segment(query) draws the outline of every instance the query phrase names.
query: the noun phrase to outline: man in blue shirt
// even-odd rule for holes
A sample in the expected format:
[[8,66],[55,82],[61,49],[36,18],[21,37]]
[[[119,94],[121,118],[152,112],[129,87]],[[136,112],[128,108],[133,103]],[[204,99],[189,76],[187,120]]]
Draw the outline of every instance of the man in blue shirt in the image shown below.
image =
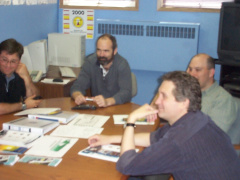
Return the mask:
[[[88,143],[93,147],[105,144],[114,143],[121,143],[121,152],[119,160],[117,163],[117,169],[124,174],[134,176],[143,176],[171,173],[175,180],[193,180],[205,179],[208,180],[227,180],[225,179],[238,180],[240,177],[240,162],[228,136],[212,121],[210,117],[201,112],[201,90],[198,80],[185,72],[176,71],[168,73],[163,76],[163,81],[158,91],[158,98],[155,103],[158,109],[146,104],[133,112],[129,115],[123,136],[113,136],[95,135],[89,138]],[[158,116],[168,121],[168,124],[152,133],[148,133],[134,134],[135,122],[141,118],[146,117],[148,121],[154,121]],[[140,154],[135,151],[136,145],[146,147]]]

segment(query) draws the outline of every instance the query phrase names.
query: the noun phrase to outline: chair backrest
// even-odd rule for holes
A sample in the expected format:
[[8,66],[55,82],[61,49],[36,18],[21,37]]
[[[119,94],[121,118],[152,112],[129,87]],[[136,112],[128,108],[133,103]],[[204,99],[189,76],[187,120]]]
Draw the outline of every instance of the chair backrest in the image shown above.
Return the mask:
[[137,92],[137,80],[135,75],[132,71],[131,75],[132,81],[132,97],[136,96]]

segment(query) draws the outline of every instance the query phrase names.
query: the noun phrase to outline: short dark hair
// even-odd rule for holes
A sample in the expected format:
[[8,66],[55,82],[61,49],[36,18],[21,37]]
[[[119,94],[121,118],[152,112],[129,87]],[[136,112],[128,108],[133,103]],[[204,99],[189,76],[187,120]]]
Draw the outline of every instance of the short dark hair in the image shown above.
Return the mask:
[[200,85],[197,79],[186,72],[180,71],[173,71],[163,75],[162,80],[165,81],[170,81],[174,83],[175,87],[172,92],[177,102],[178,101],[179,102],[189,99],[190,103],[189,104],[188,111],[196,111],[201,109],[201,90]]
[[117,42],[115,37],[109,34],[101,34],[103,35],[99,36],[96,42],[96,46],[98,41],[98,40],[104,38],[102,39],[106,38],[110,39],[112,43],[112,47],[113,51],[117,48]]
[[2,51],[6,51],[7,53],[11,55],[15,53],[17,53],[17,54],[20,60],[24,51],[24,49],[21,43],[20,43],[14,39],[6,39],[8,40],[3,40],[5,41],[1,42],[0,47],[0,53],[2,53]]

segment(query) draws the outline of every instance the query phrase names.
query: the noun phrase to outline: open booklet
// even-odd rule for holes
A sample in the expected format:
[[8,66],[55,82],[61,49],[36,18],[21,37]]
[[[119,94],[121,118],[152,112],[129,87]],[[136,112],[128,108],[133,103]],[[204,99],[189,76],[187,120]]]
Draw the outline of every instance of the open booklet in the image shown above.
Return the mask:
[[[108,144],[110,145],[105,145],[94,147],[87,147],[87,148],[82,150],[77,153],[80,155],[81,155],[85,156],[99,159],[104,160],[115,162],[119,161],[117,160],[119,159],[121,146],[117,145]],[[136,149],[137,152],[140,150]]]
[[[115,124],[125,124],[127,120],[128,116],[129,115],[113,115],[114,123]],[[138,120],[134,123],[137,125],[154,125],[154,122],[147,122],[146,118],[143,118]]]

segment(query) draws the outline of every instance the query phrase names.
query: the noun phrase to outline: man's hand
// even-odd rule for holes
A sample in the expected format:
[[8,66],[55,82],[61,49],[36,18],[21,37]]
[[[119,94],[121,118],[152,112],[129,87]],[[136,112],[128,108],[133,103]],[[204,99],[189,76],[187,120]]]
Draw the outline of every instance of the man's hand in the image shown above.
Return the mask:
[[25,101],[25,103],[27,107],[27,109],[31,108],[35,108],[38,107],[39,103],[40,105],[41,100],[36,100],[32,99],[36,96],[35,95],[28,97]]
[[148,104],[146,104],[142,106],[131,113],[128,118],[127,122],[130,123],[134,123],[139,119],[143,118],[147,118],[147,121],[150,122],[154,121],[158,118],[157,117],[158,110],[153,108],[153,107]]
[[92,147],[94,147],[102,145],[110,144],[110,138],[109,136],[101,135],[96,134],[96,135],[91,136],[88,140],[89,145]]
[[29,73],[27,69],[26,65],[20,62],[16,70],[16,73],[23,79],[24,79],[26,85],[26,81],[27,81],[31,80],[29,79],[30,77]]
[[78,92],[74,92],[72,95],[73,100],[74,99],[76,104],[79,105],[85,103],[86,103],[86,99],[85,96],[82,95],[82,93],[77,91]]
[[100,107],[107,107],[115,104],[116,103],[114,98],[109,98],[105,99],[102,95],[97,95],[99,96],[96,96],[93,98],[95,103]]

